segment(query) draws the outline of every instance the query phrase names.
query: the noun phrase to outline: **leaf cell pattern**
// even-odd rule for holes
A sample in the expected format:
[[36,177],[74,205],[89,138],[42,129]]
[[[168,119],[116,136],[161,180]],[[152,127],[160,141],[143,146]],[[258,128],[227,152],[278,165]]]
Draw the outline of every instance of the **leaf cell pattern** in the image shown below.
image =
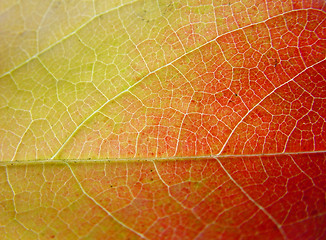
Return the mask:
[[30,1],[3,1],[0,5],[0,160],[1,177],[0,206],[0,230],[5,239],[316,239],[324,239],[326,219],[325,165],[326,135],[326,4],[324,0],[300,1],[239,0],[171,1],[164,0],[104,1]]

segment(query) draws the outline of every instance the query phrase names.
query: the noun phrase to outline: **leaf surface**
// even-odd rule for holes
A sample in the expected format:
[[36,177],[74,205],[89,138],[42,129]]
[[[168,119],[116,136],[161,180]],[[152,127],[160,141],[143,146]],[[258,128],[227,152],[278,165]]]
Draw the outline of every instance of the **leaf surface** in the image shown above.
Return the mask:
[[0,156],[1,160],[0,223],[4,239],[254,239],[325,239],[326,209],[325,183],[326,117],[326,4],[323,0],[299,1],[86,1],[25,1],[21,4],[6,0],[0,4],[1,37],[0,56]]

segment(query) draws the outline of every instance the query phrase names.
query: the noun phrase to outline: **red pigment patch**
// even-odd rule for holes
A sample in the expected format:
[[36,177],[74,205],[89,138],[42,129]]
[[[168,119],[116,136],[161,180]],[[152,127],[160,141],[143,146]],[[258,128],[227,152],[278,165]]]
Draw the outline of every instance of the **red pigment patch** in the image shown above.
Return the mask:
[[[310,111],[313,105],[313,98],[295,83],[291,82],[276,90],[277,91],[269,96],[241,122],[234,132],[225,148],[223,153],[242,153],[240,154],[256,153],[283,152],[285,149],[290,152],[305,151],[313,151],[315,147],[313,140],[313,133],[309,123],[312,119],[307,116],[314,116],[314,112]],[[306,131],[304,135],[302,131]]]
[[[266,209],[267,212],[271,213],[277,222],[287,224],[294,224],[299,220],[309,218],[325,211],[325,202],[324,193],[319,188],[314,185],[313,180],[319,178],[319,176],[309,176],[299,168],[296,162],[303,162],[307,165],[313,164],[308,155],[291,155],[293,156],[273,157],[249,158],[245,158],[241,161],[231,161],[228,159],[220,159],[221,162],[232,177],[243,189],[249,195],[259,204]],[[306,210],[305,206],[309,206]],[[324,156],[319,156],[323,158]]]
[[318,98],[322,98],[326,96],[326,78],[325,80],[326,72],[326,61],[324,61],[308,69],[298,76],[293,80],[297,83],[304,89],[310,93],[311,93],[313,97]]
[[305,62],[308,67],[324,59],[326,54],[326,26],[325,13],[313,10],[309,10],[307,18],[308,18],[306,27],[300,36],[299,41],[299,46],[301,55]]

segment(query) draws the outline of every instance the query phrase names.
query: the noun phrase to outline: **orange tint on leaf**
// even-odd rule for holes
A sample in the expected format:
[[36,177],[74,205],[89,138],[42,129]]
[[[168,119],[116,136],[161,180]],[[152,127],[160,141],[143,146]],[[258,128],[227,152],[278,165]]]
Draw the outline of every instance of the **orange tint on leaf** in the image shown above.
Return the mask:
[[326,5],[324,0],[301,1],[250,0],[214,1],[141,1],[137,0],[27,1],[17,3],[10,0],[0,3],[0,168],[0,235],[4,239],[295,239],[325,239],[326,211]]

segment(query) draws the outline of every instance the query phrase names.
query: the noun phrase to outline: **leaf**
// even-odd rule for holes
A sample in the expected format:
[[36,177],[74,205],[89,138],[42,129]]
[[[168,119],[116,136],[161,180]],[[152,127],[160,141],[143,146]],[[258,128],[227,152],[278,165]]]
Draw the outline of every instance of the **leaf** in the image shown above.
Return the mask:
[[321,0],[305,1],[160,1],[34,1],[19,2],[5,1],[0,2],[0,143],[1,149],[0,234],[5,239],[296,239],[325,239],[326,209],[325,185],[326,115],[326,33],[325,2]]

